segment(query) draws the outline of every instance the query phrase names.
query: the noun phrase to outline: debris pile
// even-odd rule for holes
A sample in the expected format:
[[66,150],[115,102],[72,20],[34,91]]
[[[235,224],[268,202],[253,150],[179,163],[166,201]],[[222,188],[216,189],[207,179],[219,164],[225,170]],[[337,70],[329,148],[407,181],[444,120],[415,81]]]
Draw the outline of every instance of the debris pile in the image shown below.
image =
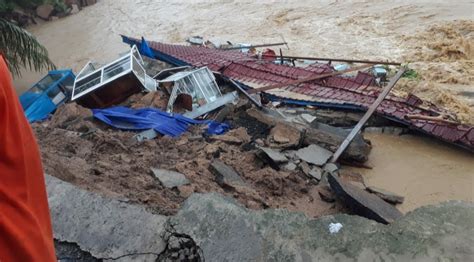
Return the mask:
[[[394,75],[373,61],[351,61],[363,66],[338,66],[319,62],[297,66],[294,57],[272,56],[234,51],[234,47],[220,49],[198,46],[180,46],[146,42],[124,37],[124,41],[133,45],[131,50],[116,60],[103,66],[89,62],[78,75],[68,97],[58,107],[50,119],[32,124],[38,138],[46,173],[84,189],[128,203],[144,205],[154,214],[173,216],[193,193],[219,193],[232,198],[251,209],[283,208],[292,211],[300,211],[313,218],[342,212],[360,215],[381,223],[393,223],[404,215],[393,206],[404,202],[404,197],[379,188],[365,186],[362,176],[347,172],[342,165],[370,168],[366,165],[372,144],[364,138],[362,130],[365,124],[392,133],[406,132],[406,128],[424,132],[468,149],[473,150],[474,128],[458,123],[454,116],[412,95],[405,98],[399,97],[390,91],[406,71],[402,66]],[[179,241],[170,236],[163,259],[193,258],[197,251],[188,240]],[[191,248],[184,251],[181,245]],[[371,117],[374,112],[379,116]]]

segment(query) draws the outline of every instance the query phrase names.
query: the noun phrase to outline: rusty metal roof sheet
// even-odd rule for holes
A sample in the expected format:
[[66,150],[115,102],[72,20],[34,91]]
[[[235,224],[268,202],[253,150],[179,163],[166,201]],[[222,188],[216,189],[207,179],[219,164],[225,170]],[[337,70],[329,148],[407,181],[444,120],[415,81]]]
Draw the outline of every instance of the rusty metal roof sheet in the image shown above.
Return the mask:
[[[286,65],[275,64],[270,61],[261,60],[254,56],[236,51],[229,51],[196,46],[173,45],[156,42],[149,42],[151,48],[159,59],[177,65],[207,66],[214,71],[218,71],[225,76],[240,82],[252,88],[257,88],[273,84],[288,82],[292,80],[305,78],[317,74],[329,73],[334,70],[331,66],[324,64],[315,64],[304,67],[294,67]],[[266,91],[265,93],[279,99],[295,101],[300,103],[311,102],[322,106],[340,108],[367,109],[374,101],[382,89],[374,85],[375,81],[374,77],[360,71],[355,77],[334,76],[325,79],[286,88]],[[412,95],[406,98],[390,94],[377,109],[378,114],[406,125],[413,129],[429,134],[440,139],[474,151],[474,127],[462,124],[456,124],[445,122],[434,122],[430,120],[414,119],[407,119],[406,115],[439,116],[447,112]],[[124,42],[131,44],[141,43],[139,39],[124,37]]]

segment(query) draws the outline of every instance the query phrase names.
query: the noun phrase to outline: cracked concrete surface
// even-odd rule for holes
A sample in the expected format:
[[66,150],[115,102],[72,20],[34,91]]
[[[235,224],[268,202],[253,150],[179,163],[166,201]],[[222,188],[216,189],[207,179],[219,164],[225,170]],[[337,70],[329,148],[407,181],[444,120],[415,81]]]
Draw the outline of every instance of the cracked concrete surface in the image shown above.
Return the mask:
[[[171,217],[152,214],[140,206],[127,204],[79,189],[72,185],[51,177],[47,177],[48,191],[53,220],[55,239],[75,243],[83,250],[89,252],[96,258],[113,258],[121,257],[120,261],[139,261],[156,260],[158,256],[137,256],[133,257],[126,255],[149,252],[166,254],[168,261],[179,260],[179,254],[191,254],[194,261],[200,261],[201,257],[207,261],[379,261],[471,261],[474,257],[474,229],[471,224],[474,219],[474,203],[452,201],[437,205],[419,208],[390,225],[384,225],[361,217],[342,214],[314,219],[309,218],[301,213],[271,209],[256,211],[245,208],[232,199],[215,193],[191,195],[177,214]],[[164,239],[171,226],[174,236],[182,236],[192,248],[182,252],[168,253],[164,250],[180,250],[184,248]],[[328,225],[336,222],[343,224],[343,228],[336,234],[329,234]]]

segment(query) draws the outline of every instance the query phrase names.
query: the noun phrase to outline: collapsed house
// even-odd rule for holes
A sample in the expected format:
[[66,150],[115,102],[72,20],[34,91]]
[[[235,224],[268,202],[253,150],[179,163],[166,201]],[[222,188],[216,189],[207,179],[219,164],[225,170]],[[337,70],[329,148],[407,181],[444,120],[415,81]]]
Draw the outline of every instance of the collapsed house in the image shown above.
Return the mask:
[[[156,58],[176,66],[192,65],[198,67],[205,66],[227,78],[237,81],[248,89],[258,89],[271,85],[289,83],[295,80],[333,72],[334,68],[328,64],[313,63],[304,67],[296,67],[275,63],[271,60],[260,59],[255,55],[229,50],[216,49],[197,46],[188,46],[167,44],[156,42],[149,42],[150,47],[153,51]],[[298,105],[308,105],[332,109],[365,111],[375,101],[382,89],[377,86],[374,75],[361,72],[354,77],[334,76],[321,79],[262,92],[267,99]],[[429,135],[472,151],[474,150],[474,127],[458,123],[450,113],[413,95],[406,97],[399,97],[391,93],[387,96],[376,110],[377,114],[390,120]],[[122,36],[124,42],[131,45],[140,44],[141,40],[129,37]]]

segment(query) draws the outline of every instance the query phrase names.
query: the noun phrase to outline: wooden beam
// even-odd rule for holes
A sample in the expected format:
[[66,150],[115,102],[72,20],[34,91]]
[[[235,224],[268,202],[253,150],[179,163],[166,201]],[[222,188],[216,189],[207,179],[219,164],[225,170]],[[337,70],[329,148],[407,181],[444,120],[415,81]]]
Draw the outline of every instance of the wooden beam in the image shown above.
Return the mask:
[[347,73],[372,67],[372,65],[364,65],[360,66],[351,68],[341,71],[337,71],[330,73],[315,76],[307,78],[290,81],[289,82],[276,84],[260,88],[256,88],[248,91],[249,94],[251,94],[269,90],[274,89],[285,87],[287,86],[299,84],[316,80],[339,75]]
[[410,114],[405,116],[406,119],[416,119],[429,121],[434,122],[438,122],[456,125],[460,124],[461,123],[451,120],[447,119],[442,116],[436,116],[438,117],[431,116],[421,115],[411,114]]
[[246,49],[262,47],[278,46],[285,45],[287,46],[287,43],[285,42],[280,42],[282,43],[277,43],[261,44],[257,45],[243,46],[237,46],[224,48],[220,48],[218,49],[225,50],[233,50]]
[[[339,62],[354,63],[375,64],[392,65],[396,66],[400,66],[402,64],[398,62],[382,61],[362,60],[352,59],[332,58],[324,58],[310,57],[290,56],[283,56],[284,59],[295,60],[303,60],[324,61],[328,61],[333,62],[331,61]],[[274,57],[272,56],[267,56],[263,55],[263,57]]]
[[368,110],[351,131],[336,151],[332,157],[330,161],[332,163],[336,162],[340,156],[346,149],[363,126],[373,114],[377,108],[395,85],[401,77],[405,71],[405,69],[403,66],[397,73],[390,81],[388,85],[384,87],[382,91],[377,98],[374,103],[370,106]]

